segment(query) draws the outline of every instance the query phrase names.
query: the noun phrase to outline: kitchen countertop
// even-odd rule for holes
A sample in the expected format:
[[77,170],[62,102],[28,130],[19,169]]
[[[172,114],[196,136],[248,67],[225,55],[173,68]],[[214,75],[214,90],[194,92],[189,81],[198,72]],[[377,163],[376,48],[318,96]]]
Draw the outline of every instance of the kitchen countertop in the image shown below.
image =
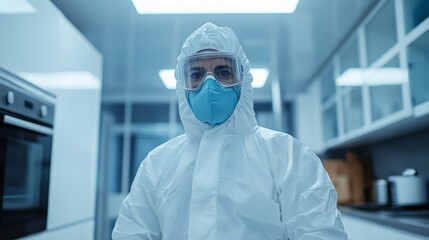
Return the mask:
[[364,210],[350,206],[339,205],[338,208],[341,213],[345,215],[353,216],[395,228],[406,231],[425,236],[429,236],[429,209],[421,210],[402,210],[400,211],[396,210],[392,211],[388,209],[368,209]]

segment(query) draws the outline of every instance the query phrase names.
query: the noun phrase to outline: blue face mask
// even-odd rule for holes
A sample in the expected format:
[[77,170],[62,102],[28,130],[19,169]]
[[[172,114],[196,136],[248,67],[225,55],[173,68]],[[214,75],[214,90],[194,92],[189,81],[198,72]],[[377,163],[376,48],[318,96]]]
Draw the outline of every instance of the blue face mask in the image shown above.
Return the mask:
[[220,124],[226,121],[231,115],[234,111],[239,99],[241,90],[240,86],[228,87],[224,87],[219,84],[213,77],[208,77],[204,82],[200,89],[197,91],[186,91],[186,97],[189,105],[195,116],[201,121],[209,124],[213,126]]

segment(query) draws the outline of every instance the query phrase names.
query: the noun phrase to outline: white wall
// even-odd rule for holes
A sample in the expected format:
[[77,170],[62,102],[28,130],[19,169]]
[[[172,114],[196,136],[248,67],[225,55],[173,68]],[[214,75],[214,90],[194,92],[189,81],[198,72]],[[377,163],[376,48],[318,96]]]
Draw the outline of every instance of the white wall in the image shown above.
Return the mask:
[[55,117],[55,137],[53,147],[53,161],[51,167],[51,175],[50,194],[52,194],[49,204],[48,228],[53,228],[72,223],[93,219],[95,215],[96,187],[97,158],[98,152],[98,138],[100,103],[100,89],[80,90],[82,89],[56,89],[51,91],[57,95],[57,105]]
[[323,143],[321,134],[322,130],[322,123],[320,118],[321,114],[320,101],[320,81],[314,81],[305,92],[300,93],[296,98],[295,103],[295,119],[296,135],[295,137],[311,148],[315,152],[320,154],[323,150]]
[[[0,14],[0,66],[17,74],[57,95],[51,168],[47,231],[29,236],[24,239],[94,239],[96,193],[99,125],[101,85],[102,58],[98,51],[90,44],[49,0],[32,0],[28,1],[38,10],[32,14],[4,15]],[[73,75],[62,75],[70,72],[80,72]]]
[[38,11],[32,14],[0,14],[0,28],[1,32],[0,43],[0,66],[14,72],[57,72],[86,71],[91,73],[97,77],[101,76],[101,56],[95,48],[93,47],[49,0],[28,0]]

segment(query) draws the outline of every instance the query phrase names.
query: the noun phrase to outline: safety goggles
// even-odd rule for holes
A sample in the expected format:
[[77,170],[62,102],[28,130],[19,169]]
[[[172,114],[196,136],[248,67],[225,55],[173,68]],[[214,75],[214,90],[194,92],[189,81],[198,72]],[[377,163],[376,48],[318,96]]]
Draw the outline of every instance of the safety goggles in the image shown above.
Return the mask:
[[242,80],[242,67],[238,58],[235,54],[219,52],[204,52],[202,53],[197,53],[183,59],[179,63],[179,80],[186,91],[187,90],[198,90],[208,75],[212,75],[219,84],[224,87],[233,87],[241,84]]

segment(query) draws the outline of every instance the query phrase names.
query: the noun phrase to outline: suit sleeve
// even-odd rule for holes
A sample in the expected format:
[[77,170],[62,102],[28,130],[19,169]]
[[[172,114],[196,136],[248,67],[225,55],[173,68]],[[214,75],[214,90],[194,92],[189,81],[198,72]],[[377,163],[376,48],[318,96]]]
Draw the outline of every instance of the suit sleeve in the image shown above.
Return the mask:
[[347,235],[340,219],[340,214],[337,208],[337,193],[321,163],[320,159],[306,146],[294,139],[290,143],[287,152],[287,161],[281,173],[279,173],[279,197],[281,208],[281,217],[289,239],[294,240],[327,239],[333,240],[340,239],[347,239]]
[[118,239],[126,239],[155,240],[162,239],[158,218],[154,209],[154,191],[152,190],[150,182],[144,170],[144,164],[142,164],[138,171],[131,187],[131,190],[125,199],[119,211],[119,215],[112,233],[112,237],[114,240]]

